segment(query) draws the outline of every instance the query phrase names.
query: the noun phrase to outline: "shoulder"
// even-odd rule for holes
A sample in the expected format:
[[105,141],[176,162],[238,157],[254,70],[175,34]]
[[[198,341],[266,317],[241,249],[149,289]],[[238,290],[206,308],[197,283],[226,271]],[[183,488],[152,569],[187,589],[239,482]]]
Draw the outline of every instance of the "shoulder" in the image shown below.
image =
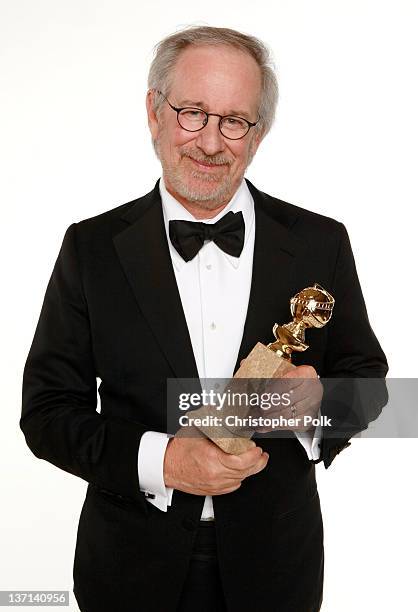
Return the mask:
[[158,184],[158,180],[153,189],[143,196],[122,204],[91,217],[74,222],[71,227],[73,227],[78,241],[85,243],[99,241],[116,235],[125,228],[148,209],[151,204],[156,202],[156,197],[159,193]]
[[255,206],[260,208],[268,215],[283,226],[292,234],[305,242],[320,246],[329,245],[337,246],[346,232],[345,227],[342,222],[333,218],[307,209],[295,204],[288,202],[264,192],[257,188],[247,179],[247,183],[254,200]]
[[293,227],[296,223],[301,224],[306,224],[310,225],[312,229],[332,228],[337,229],[343,224],[341,222],[331,217],[315,212],[266,193],[257,188],[247,179],[248,186],[257,204],[257,198],[271,215],[287,227]]

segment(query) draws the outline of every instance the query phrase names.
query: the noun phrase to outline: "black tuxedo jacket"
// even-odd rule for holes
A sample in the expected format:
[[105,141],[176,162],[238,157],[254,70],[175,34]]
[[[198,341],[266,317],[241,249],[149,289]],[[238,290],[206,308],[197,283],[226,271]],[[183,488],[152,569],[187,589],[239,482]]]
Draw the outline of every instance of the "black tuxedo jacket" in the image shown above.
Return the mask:
[[[157,181],[153,190],[145,196],[68,228],[49,282],[36,331],[24,370],[21,427],[33,454],[89,482],[79,522],[74,565],[74,590],[82,612],[174,612],[186,574],[204,498],[174,490],[172,505],[165,514],[148,503],[138,484],[137,456],[140,439],[146,430],[166,431],[166,378],[198,378],[192,347],[169,254]],[[297,438],[266,438],[259,442],[271,455],[265,470],[245,480],[237,491],[213,498],[222,580],[230,612],[253,610],[292,612],[313,612],[319,609],[322,590],[323,563],[322,522],[314,468]],[[387,370],[385,357],[369,323],[347,234],[343,224],[279,200],[260,191],[247,181],[255,203],[256,231],[251,293],[236,369],[258,340],[266,344],[272,340],[272,324],[289,321],[289,297],[317,281],[334,295],[336,302],[331,322],[321,331],[306,332],[310,350],[293,362],[312,364],[322,377],[384,377]],[[327,468],[339,451],[347,445],[347,438],[324,438],[320,456]],[[97,376],[100,380],[101,413],[97,412]]]

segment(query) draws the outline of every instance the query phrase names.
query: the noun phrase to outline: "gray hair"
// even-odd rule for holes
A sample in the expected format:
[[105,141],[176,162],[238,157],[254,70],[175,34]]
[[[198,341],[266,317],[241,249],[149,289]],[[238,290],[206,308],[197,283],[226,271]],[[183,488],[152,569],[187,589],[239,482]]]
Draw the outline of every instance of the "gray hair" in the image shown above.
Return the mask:
[[[271,55],[266,45],[257,38],[232,29],[204,26],[192,26],[181,30],[165,38],[155,46],[155,55],[150,67],[148,78],[148,88],[163,91],[167,96],[172,84],[172,72],[181,52],[190,45],[200,46],[205,45],[228,45],[245,52],[255,59],[261,71],[262,87],[259,112],[260,120],[255,128],[265,136],[273,125],[278,99],[278,84]],[[164,100],[163,96],[154,96],[154,110],[157,114]]]

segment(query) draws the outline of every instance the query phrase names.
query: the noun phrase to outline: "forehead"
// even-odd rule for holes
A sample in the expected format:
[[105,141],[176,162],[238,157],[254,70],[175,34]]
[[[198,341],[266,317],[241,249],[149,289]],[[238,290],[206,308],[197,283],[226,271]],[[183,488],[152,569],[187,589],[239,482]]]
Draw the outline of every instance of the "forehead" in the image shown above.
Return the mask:
[[190,46],[181,53],[172,73],[172,86],[169,94],[176,97],[176,103],[180,104],[184,100],[197,102],[202,101],[213,110],[218,109],[223,112],[229,112],[231,108],[248,109],[249,113],[258,109],[261,89],[261,76],[260,69],[255,60],[247,53],[228,46]]

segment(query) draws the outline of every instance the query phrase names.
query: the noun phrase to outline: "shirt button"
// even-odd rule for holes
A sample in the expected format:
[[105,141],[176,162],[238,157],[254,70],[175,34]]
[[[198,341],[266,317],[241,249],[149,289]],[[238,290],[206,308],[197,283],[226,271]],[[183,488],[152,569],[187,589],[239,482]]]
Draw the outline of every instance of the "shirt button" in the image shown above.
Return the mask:
[[207,270],[211,270],[212,269],[212,265],[211,264],[207,264],[206,266]]
[[216,325],[213,321],[210,325],[210,329],[213,330],[215,330],[216,329]]

